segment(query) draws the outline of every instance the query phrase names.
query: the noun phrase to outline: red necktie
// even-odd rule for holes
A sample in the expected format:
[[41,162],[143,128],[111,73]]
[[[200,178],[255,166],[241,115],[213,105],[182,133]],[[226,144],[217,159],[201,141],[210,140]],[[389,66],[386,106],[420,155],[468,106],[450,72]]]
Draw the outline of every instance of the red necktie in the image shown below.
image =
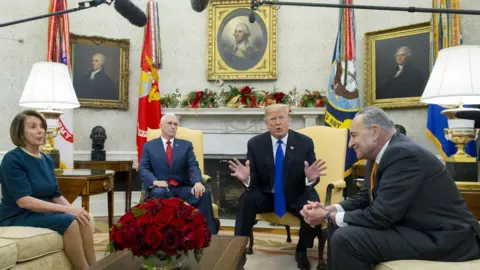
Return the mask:
[[172,163],[172,150],[171,141],[167,141],[166,153],[168,162],[170,166]]
[[[171,141],[167,141],[166,153],[168,162],[171,167],[172,164],[172,150]],[[173,186],[177,186],[179,185],[178,181],[177,181],[173,179],[169,179],[168,182],[168,184]]]

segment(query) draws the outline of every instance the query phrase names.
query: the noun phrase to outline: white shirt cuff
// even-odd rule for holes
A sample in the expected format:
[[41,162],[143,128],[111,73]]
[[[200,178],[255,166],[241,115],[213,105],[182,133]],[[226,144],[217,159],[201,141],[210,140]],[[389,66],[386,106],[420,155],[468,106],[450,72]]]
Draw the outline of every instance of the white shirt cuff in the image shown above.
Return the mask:
[[250,178],[249,176],[247,183],[243,182],[242,182],[248,189],[250,182]]
[[335,209],[336,207],[336,212],[338,213],[342,212],[346,212],[345,211],[341,205],[339,204],[334,204]]
[[310,186],[314,184],[316,182],[314,181],[310,182],[307,177],[306,179],[305,177],[306,185],[306,186]]
[[348,224],[344,222],[344,218],[345,212],[337,212],[335,218],[335,222],[338,227],[344,227],[348,226]]

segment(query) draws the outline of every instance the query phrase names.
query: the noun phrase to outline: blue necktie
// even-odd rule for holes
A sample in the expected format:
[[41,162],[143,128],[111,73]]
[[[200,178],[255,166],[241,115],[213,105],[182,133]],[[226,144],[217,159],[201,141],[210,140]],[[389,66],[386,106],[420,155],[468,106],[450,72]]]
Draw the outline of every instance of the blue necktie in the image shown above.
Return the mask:
[[279,139],[278,144],[276,151],[275,160],[274,184],[274,209],[276,214],[281,217],[286,213],[286,202],[284,194],[283,176],[284,154],[282,147],[283,142]]

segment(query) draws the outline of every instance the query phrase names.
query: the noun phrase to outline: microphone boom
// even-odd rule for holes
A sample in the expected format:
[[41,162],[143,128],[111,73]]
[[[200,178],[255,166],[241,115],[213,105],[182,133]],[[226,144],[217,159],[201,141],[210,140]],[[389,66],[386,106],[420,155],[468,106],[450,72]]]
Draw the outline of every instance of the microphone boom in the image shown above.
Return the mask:
[[145,26],[147,22],[147,18],[145,13],[139,8],[133,4],[130,0],[115,0],[114,5],[115,10],[132,24],[136,26],[141,27]]

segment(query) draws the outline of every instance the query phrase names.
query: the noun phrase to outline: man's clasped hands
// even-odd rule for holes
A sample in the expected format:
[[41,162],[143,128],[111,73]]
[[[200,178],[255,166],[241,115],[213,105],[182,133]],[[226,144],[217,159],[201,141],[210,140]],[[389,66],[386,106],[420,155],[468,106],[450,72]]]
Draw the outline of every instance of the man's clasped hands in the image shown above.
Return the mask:
[[332,211],[331,216],[332,219],[334,219],[335,211],[334,213],[335,207],[333,206],[325,207],[322,203],[318,202],[316,202],[308,201],[308,202],[303,208],[300,212],[300,213],[303,217],[306,223],[313,227],[322,224],[325,220],[327,216],[328,211]]

